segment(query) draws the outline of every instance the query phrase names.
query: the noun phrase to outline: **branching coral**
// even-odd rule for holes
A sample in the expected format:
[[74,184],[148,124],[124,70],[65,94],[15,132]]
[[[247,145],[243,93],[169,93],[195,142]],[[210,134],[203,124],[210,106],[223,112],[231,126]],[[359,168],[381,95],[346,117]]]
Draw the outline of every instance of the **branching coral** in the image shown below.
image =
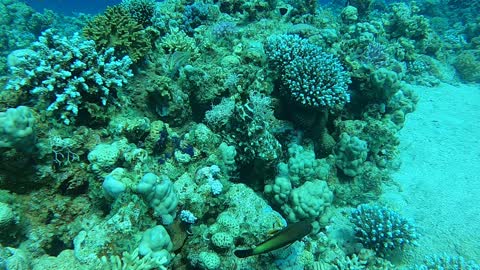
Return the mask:
[[468,260],[460,256],[450,256],[446,254],[440,254],[442,255],[427,256],[424,260],[424,264],[413,267],[410,269],[421,270],[456,270],[460,269],[469,270],[476,270],[480,269],[480,265],[476,263],[476,262],[472,260]]
[[89,39],[94,39],[97,49],[106,50],[113,47],[117,56],[123,56],[127,55],[135,62],[137,62],[143,58],[152,48],[152,38],[151,33],[147,33],[143,26],[134,19],[126,9],[121,6],[108,7],[105,14],[96,16],[93,20],[88,23],[83,30],[83,34]]
[[156,0],[123,0],[121,5],[124,9],[128,11],[132,18],[140,24],[145,27],[152,25],[152,22],[156,13]]
[[275,35],[268,38],[266,44],[266,53],[269,60],[281,76],[280,80],[282,87],[282,91],[292,102],[305,107],[317,109],[325,108],[331,110],[342,108],[345,103],[349,102],[350,96],[347,90],[350,79],[348,75],[339,61],[335,56],[324,52],[321,48],[312,44],[298,36],[286,35]]
[[167,259],[166,257],[160,258],[154,258],[150,253],[146,256],[140,257],[138,253],[138,248],[130,253],[124,251],[121,257],[116,255],[112,256],[108,258],[104,256],[101,259],[101,269],[106,270],[151,270],[153,269],[166,270]]
[[73,122],[82,109],[86,110],[87,102],[99,105],[105,105],[115,96],[117,92],[128,80],[133,74],[129,68],[132,62],[128,55],[118,60],[114,55],[114,49],[110,48],[102,52],[97,51],[92,41],[84,40],[80,35],[75,35],[71,38],[59,36],[54,31],[49,29],[43,33],[38,42],[34,42],[32,54],[27,58],[17,59],[10,68],[14,76],[8,83],[7,88],[28,92],[33,96],[37,96],[41,103],[46,103],[46,110],[55,114],[60,114],[59,118],[67,125]]
[[366,204],[358,206],[351,214],[351,220],[355,227],[356,238],[367,248],[371,248],[380,255],[387,255],[391,250],[400,249],[408,245],[415,245],[418,235],[415,226],[397,213],[387,208],[375,205],[364,205]]

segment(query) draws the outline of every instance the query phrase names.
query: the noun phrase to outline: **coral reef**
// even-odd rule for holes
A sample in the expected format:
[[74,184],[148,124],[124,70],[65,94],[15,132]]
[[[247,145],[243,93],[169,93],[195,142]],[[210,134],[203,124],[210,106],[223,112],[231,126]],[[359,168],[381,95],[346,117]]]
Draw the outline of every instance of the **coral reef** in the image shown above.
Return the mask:
[[123,0],[121,5],[131,16],[136,22],[140,24],[144,27],[147,27],[152,25],[155,19],[156,9],[156,1],[152,0]]
[[442,269],[446,270],[461,269],[467,269],[469,270],[480,269],[480,265],[475,262],[476,261],[471,260],[467,260],[460,256],[450,256],[446,254],[441,254],[443,255],[427,256],[424,261],[424,264],[420,265],[417,265],[413,268],[423,270],[433,270]]
[[340,139],[334,150],[336,158],[336,163],[337,167],[341,169],[346,175],[353,177],[361,173],[363,163],[365,162],[367,157],[368,151],[367,143],[355,136],[351,137],[347,133],[343,133],[340,135]]
[[136,191],[143,196],[145,200],[149,203],[150,207],[154,208],[154,216],[161,218],[162,223],[167,225],[173,223],[173,219],[175,218],[175,211],[178,201],[178,200],[174,191],[172,182],[165,176],[161,176],[159,177],[151,173],[146,173],[142,178],[140,182],[136,187]]
[[464,80],[468,82],[480,82],[480,52],[477,50],[468,50],[461,53],[457,56],[455,60],[454,65],[460,76]]
[[[97,52],[92,41],[85,41],[77,34],[71,39],[57,35],[53,30],[48,30],[43,33],[38,42],[33,43],[32,51],[27,58],[25,53],[15,61],[10,68],[15,76],[8,82],[7,88],[17,91],[24,91],[37,98],[43,109],[59,118],[67,125],[73,123],[78,115],[84,110],[88,111],[86,104],[90,102],[103,107],[117,94],[115,90],[121,88],[133,74],[129,68],[132,62],[128,56],[118,59],[114,56],[114,49],[110,48],[103,53]],[[94,115],[94,110],[89,114]]]
[[342,108],[345,103],[349,102],[349,95],[347,91],[347,85],[350,79],[338,60],[334,56],[324,52],[320,48],[297,36],[280,35],[268,37],[266,47],[265,45],[266,54],[269,60],[281,76],[282,91],[291,101],[304,106],[314,108],[338,109]]
[[[148,24],[148,18],[141,18],[147,14],[139,15],[138,7],[133,4],[139,1],[126,1],[123,6],[116,6],[107,8],[105,14],[98,15],[85,26],[83,33],[85,37],[94,41],[97,49],[101,51],[109,50],[109,48],[113,48],[117,57],[129,56],[133,62],[139,62],[151,49],[152,43],[150,35],[153,33],[148,33],[144,28],[143,24]],[[135,15],[130,15],[132,13]]]
[[383,256],[394,250],[404,248],[404,246],[416,244],[415,240],[418,239],[418,234],[415,227],[408,221],[397,213],[384,207],[373,205],[359,205],[351,214],[351,220],[355,227],[355,234],[357,238],[366,248],[370,248]]
[[[321,269],[400,269],[409,257],[394,261],[390,253],[413,245],[419,236],[411,222],[377,203],[398,164],[398,134],[418,99],[410,84],[435,85],[441,83],[478,82],[479,12],[459,1],[433,1],[388,3],[366,0],[337,1],[327,4],[310,0],[246,0],[180,1],[126,0],[95,15],[75,14],[71,18],[48,10],[40,14],[17,0],[0,0],[0,163],[0,269]],[[312,233],[286,247],[258,256],[239,258],[232,255],[235,250],[249,248],[268,239],[270,235],[297,221],[312,222]],[[447,255],[416,263],[420,269],[479,268],[472,262]]]
[[29,108],[24,106],[20,106],[16,108],[10,108],[4,112],[0,112],[0,148],[15,148],[24,151],[31,151],[35,146],[36,141],[35,132],[35,118]]

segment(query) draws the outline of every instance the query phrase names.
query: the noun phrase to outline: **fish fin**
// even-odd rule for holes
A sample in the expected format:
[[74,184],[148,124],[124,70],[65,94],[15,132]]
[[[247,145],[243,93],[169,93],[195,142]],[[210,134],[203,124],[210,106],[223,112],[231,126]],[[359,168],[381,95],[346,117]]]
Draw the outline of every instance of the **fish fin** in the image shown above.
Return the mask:
[[239,258],[245,258],[253,255],[253,249],[247,249],[243,250],[236,250],[234,251],[234,255]]
[[267,234],[268,236],[272,236],[280,232],[283,228],[279,228],[281,229],[274,229],[270,230]]

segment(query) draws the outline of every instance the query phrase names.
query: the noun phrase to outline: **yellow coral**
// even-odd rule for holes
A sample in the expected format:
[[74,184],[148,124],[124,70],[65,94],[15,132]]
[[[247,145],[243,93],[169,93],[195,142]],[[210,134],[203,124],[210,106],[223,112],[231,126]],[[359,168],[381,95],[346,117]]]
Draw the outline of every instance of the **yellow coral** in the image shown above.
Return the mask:
[[151,31],[149,32],[140,24],[121,6],[108,7],[104,14],[98,15],[84,27],[83,32],[84,36],[95,41],[97,49],[104,50],[110,47],[114,47],[116,56],[123,56],[127,55],[135,62],[137,62],[145,56],[152,48],[152,41],[155,34]]

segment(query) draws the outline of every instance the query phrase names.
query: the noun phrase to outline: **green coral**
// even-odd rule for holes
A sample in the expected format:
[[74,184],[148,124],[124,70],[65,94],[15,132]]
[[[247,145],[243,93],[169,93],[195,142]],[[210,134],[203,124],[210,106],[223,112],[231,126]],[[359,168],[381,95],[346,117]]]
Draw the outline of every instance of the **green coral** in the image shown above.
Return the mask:
[[308,181],[301,186],[292,190],[289,197],[289,204],[284,204],[281,208],[288,220],[295,222],[301,220],[309,219],[314,220],[320,220],[322,216],[333,201],[333,194],[328,187],[327,183],[325,181],[317,180]]
[[397,73],[386,68],[379,68],[370,75],[371,91],[368,91],[367,96],[375,100],[384,101],[388,101],[400,88],[399,77]]
[[368,152],[367,142],[364,141],[355,136],[351,136],[346,133],[342,133],[339,141],[334,150],[336,157],[336,163],[337,167],[341,169],[346,175],[353,177],[361,173],[363,169],[363,164],[366,160]]
[[265,186],[264,192],[273,200],[274,204],[278,205],[288,220],[295,222],[301,220],[309,219],[317,221],[321,220],[322,216],[333,201],[333,194],[324,180],[328,178],[330,167],[324,159],[316,159],[313,151],[309,149],[304,149],[301,145],[293,144],[289,146],[288,152],[290,156],[288,163],[278,163],[278,174],[273,183]]
[[178,52],[188,53],[190,58],[196,59],[199,55],[199,49],[195,42],[195,40],[187,35],[184,31],[178,30],[173,30],[168,33],[161,39],[159,43],[159,47],[163,49],[166,54],[172,54]]
[[124,9],[128,11],[132,18],[133,18],[140,24],[145,27],[152,25],[154,17],[156,13],[156,0],[123,0],[121,5]]
[[386,119],[382,121],[372,118],[368,118],[364,121],[356,120],[347,120],[340,123],[338,127],[339,133],[346,132],[351,136],[355,136],[362,140],[367,142],[369,151],[368,154],[369,160],[373,162],[378,168],[384,168],[390,165],[394,165],[393,162],[398,153],[396,146],[399,144],[399,140],[396,135],[398,128],[394,123]]
[[110,47],[115,48],[115,52],[117,56],[122,56],[129,55],[133,62],[138,62],[140,60],[151,50],[153,37],[152,32],[147,32],[147,30],[131,16],[127,10],[120,6],[108,7],[104,14],[98,15],[84,27],[83,32],[84,36],[95,41],[97,49],[105,50]]
[[373,7],[376,1],[372,0],[351,0],[350,2],[349,0],[349,5],[353,6],[353,7],[357,8],[359,16],[363,18],[367,16],[369,14]]
[[404,37],[414,40],[421,40],[427,38],[432,30],[431,30],[428,19],[421,15],[417,14],[419,10],[418,7],[413,4],[409,6],[405,3],[396,3],[391,5],[392,12],[389,17],[387,21],[387,27],[390,31],[390,33],[393,38]]
[[455,60],[454,65],[459,75],[464,81],[469,82],[480,82],[480,50],[466,50],[457,56]]
[[388,171],[379,169],[371,162],[367,161],[362,165],[362,169],[360,173],[349,181],[343,181],[340,183],[335,184],[331,186],[335,197],[335,205],[356,205],[378,199],[382,192],[382,187],[383,183],[387,183],[391,179]]
[[288,177],[292,183],[293,186],[297,187],[309,180],[316,179],[327,180],[330,168],[330,167],[324,160],[320,159],[316,159],[315,153],[311,146],[305,147],[305,148],[300,145],[295,144],[291,144],[288,148],[289,158],[288,163],[280,163],[278,167],[279,174],[288,175]]
[[219,0],[219,8],[222,13],[226,13],[238,17],[243,20],[250,21],[260,20],[262,18],[268,17],[270,11],[274,10],[277,1],[273,0],[264,1],[258,0],[247,1],[245,0]]
[[[206,112],[206,122],[214,128],[218,128],[223,127],[223,131],[232,134],[233,138],[237,138],[235,141],[238,160],[240,164],[247,164],[254,161],[262,165],[258,167],[263,170],[268,167],[264,164],[272,164],[275,160],[281,156],[281,145],[272,132],[270,131],[275,124],[275,118],[273,114],[272,98],[257,92],[251,92],[246,103],[236,103],[232,100],[225,99],[219,104],[213,106],[212,110]],[[225,116],[225,122],[213,125],[212,122]]]

